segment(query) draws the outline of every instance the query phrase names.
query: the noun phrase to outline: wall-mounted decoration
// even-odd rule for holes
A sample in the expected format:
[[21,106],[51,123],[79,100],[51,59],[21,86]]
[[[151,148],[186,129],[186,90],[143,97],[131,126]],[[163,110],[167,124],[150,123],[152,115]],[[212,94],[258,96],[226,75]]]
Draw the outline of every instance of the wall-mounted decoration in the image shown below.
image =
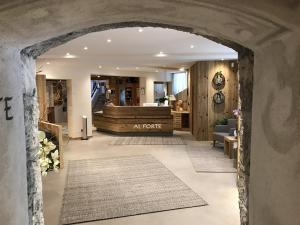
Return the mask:
[[213,100],[215,104],[221,104],[225,102],[225,97],[223,93],[221,92],[223,91],[220,91],[216,92],[213,96]]
[[216,90],[220,90],[224,88],[225,86],[225,77],[222,73],[222,71],[218,71],[220,72],[216,72],[213,78],[212,82],[213,86]]
[[54,102],[54,106],[58,106],[62,105],[63,101],[63,86],[61,81],[56,81],[58,82],[53,82],[53,92]]

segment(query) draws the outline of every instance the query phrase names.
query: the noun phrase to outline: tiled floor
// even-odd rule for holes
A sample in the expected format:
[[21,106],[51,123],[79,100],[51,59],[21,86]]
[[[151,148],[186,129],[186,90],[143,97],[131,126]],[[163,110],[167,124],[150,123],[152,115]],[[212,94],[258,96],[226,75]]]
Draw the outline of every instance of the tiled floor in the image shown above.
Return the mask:
[[46,225],[58,225],[60,214],[68,160],[108,157],[114,156],[144,154],[151,154],[159,160],[177,176],[201,196],[204,200],[208,202],[208,206],[175,210],[121,218],[87,223],[82,223],[89,225],[102,225],[106,224],[115,225],[239,225],[238,193],[236,185],[236,174],[226,173],[196,173],[193,168],[185,150],[191,146],[199,146],[204,144],[208,145],[209,143],[194,141],[190,134],[183,132],[177,133],[182,136],[187,143],[187,145],[174,146],[174,145],[155,146],[145,145],[144,146],[138,145],[131,146],[127,145],[111,145],[113,136],[102,133],[95,132],[93,138],[87,141],[75,140],[70,141],[66,146],[65,153],[65,168],[58,173],[51,173],[43,179],[44,211]]

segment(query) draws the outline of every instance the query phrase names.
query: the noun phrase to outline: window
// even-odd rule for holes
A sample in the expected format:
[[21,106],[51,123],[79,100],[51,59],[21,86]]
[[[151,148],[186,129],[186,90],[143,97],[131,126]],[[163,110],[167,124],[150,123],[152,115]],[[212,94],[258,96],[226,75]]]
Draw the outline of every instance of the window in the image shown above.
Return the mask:
[[173,76],[172,84],[173,94],[175,95],[184,90],[187,89],[187,73],[185,72],[181,72],[183,73],[174,73]]

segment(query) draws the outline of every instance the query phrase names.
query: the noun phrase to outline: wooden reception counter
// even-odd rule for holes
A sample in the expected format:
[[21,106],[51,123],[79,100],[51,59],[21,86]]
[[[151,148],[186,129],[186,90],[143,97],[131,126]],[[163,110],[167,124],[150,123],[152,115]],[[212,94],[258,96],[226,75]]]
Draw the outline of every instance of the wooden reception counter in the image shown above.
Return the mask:
[[148,135],[173,135],[173,122],[170,107],[150,107],[128,106],[105,106],[103,110],[99,112],[95,112],[93,116],[93,123],[96,128],[101,131],[105,131],[113,133],[121,134]]

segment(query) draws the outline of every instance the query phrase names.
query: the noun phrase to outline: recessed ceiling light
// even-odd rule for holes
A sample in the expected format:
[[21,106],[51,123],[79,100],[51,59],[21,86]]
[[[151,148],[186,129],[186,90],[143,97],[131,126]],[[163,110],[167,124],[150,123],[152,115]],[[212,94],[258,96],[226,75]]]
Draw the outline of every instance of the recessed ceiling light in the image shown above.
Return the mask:
[[76,58],[76,56],[69,53],[65,53],[67,54],[63,57],[66,58]]
[[88,50],[88,47],[86,46],[85,45],[84,50]]
[[115,68],[118,70],[121,68],[117,67]]
[[49,63],[51,62],[46,62],[47,65],[51,64]]
[[107,43],[111,43],[113,41],[111,39],[107,39]]
[[143,32],[143,30],[144,29],[140,28],[139,27],[138,32],[142,33],[140,32]]
[[100,65],[97,67],[100,69],[103,67]]
[[158,57],[166,57],[168,55],[166,54],[165,53],[161,51],[162,52],[160,52],[154,56]]
[[194,45],[190,45],[190,47],[192,50],[195,46]]
[[97,78],[100,78],[100,75],[97,75]]
[[182,67],[178,70],[181,71],[185,71],[185,69],[186,68]]

